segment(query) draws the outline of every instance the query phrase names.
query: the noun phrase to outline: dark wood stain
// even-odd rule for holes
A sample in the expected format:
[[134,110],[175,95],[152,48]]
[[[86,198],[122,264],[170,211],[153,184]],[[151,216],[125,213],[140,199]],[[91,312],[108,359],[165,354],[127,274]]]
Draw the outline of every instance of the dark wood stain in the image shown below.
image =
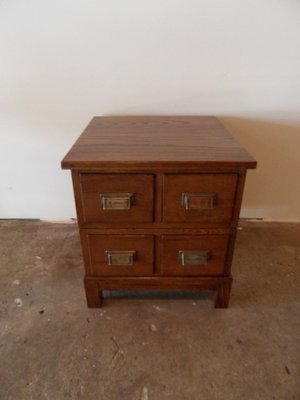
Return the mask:
[[[256,162],[253,158],[214,117],[94,117],[90,123],[62,161],[62,168],[71,169],[76,207],[86,274],[84,280],[88,307],[100,307],[102,303],[101,290],[150,290],[211,290],[215,292],[215,307],[222,308],[228,307],[232,280],[231,265],[238,221],[247,169],[256,167]],[[102,192],[119,193],[134,193],[136,202],[127,210],[103,210],[100,206],[100,196]],[[211,209],[185,209],[182,204],[182,193],[213,192],[217,194],[217,200]],[[106,250],[135,250],[137,255],[133,265],[109,266],[104,256]],[[211,255],[206,265],[181,265],[178,255],[180,250],[197,251],[208,250]]]
[[108,167],[112,168],[121,167],[126,164],[127,168],[148,167],[154,168],[161,167],[176,168],[184,166],[208,167],[240,167],[255,168],[256,162],[252,157],[221,124],[215,117],[94,117],[62,162],[62,168],[73,169]]

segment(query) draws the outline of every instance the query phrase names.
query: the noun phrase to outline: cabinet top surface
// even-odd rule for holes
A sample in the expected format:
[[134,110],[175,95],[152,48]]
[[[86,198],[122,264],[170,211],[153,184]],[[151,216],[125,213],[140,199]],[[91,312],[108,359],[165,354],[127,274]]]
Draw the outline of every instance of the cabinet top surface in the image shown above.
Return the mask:
[[222,125],[215,117],[135,117],[94,117],[62,161],[62,168],[69,169],[91,169],[132,167],[174,168],[183,166],[206,167],[237,167],[256,168],[256,161]]

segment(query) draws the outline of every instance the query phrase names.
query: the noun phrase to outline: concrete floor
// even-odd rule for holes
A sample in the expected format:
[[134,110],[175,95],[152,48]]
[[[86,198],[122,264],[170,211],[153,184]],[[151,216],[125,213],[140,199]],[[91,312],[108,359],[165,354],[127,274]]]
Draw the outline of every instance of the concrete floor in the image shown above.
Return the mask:
[[0,400],[82,399],[87,400],[218,400],[257,399],[300,400],[300,224],[284,224],[243,222],[239,230],[233,266],[234,281],[230,306],[228,310],[215,310],[209,297],[177,299],[105,299],[103,309],[87,309],[82,283],[83,269],[76,224],[54,224],[31,221],[1,221],[0,226],[0,297],[1,303],[0,360]]

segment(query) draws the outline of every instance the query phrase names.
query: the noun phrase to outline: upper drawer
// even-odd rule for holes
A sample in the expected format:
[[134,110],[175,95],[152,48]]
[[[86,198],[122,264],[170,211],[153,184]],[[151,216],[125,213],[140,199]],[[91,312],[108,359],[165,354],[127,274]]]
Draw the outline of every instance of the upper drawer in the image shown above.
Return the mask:
[[163,222],[184,222],[191,223],[195,222],[210,223],[225,223],[230,222],[233,212],[234,202],[237,180],[237,174],[207,174],[173,175],[165,175],[164,182],[163,209]]
[[101,223],[114,224],[138,222],[151,222],[153,219],[153,175],[127,174],[80,174],[82,206],[83,210],[83,221],[89,223]]

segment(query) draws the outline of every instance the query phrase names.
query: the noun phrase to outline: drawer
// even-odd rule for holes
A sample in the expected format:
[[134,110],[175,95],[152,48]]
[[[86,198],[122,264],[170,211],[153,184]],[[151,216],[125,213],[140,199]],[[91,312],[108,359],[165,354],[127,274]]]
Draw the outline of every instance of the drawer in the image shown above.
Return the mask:
[[87,259],[90,271],[88,273],[95,276],[145,276],[153,274],[153,237],[146,235],[115,235],[87,234],[82,233],[83,237],[84,249],[89,252]]
[[224,269],[228,243],[228,236],[222,235],[216,236],[161,236],[161,267],[163,275],[174,275],[178,276],[191,275],[197,276],[208,275],[206,276],[221,275],[224,273]]
[[230,222],[233,214],[234,203],[237,181],[237,174],[203,174],[173,175],[171,174],[164,177],[163,201],[163,222],[180,222],[191,223],[195,222],[208,223],[226,223]]
[[153,175],[131,174],[80,174],[83,217],[84,222],[91,223],[101,223],[114,224],[138,222],[153,222]]

